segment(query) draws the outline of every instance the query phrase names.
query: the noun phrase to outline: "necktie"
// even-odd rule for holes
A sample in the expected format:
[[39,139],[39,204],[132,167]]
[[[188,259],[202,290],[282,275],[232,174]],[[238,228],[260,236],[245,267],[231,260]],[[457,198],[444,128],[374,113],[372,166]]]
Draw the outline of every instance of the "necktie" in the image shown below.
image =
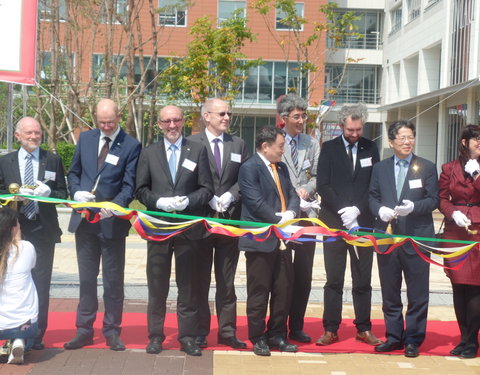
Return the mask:
[[[24,185],[34,186],[33,165],[32,160],[33,155],[31,153],[27,153],[25,157],[26,161],[25,163],[24,178]],[[33,219],[35,217],[37,210],[37,206],[35,201],[29,200],[23,207],[23,212],[25,216],[29,219]]]
[[292,160],[296,169],[298,166],[298,153],[295,139],[291,139],[290,144],[291,154]]
[[409,163],[405,160],[399,160],[398,163],[399,169],[397,177],[396,187],[397,195],[397,199],[399,199],[402,191],[406,175],[407,167],[407,163]]
[[100,169],[104,162],[109,151],[109,144],[111,140],[109,137],[104,137],[104,140],[105,142],[103,146],[100,151],[98,158],[97,170],[101,170]]
[[221,162],[221,158],[219,145],[220,139],[218,138],[216,138],[212,141],[214,141],[214,157],[218,174],[220,177],[221,175],[222,169]]
[[352,173],[355,169],[355,166],[353,158],[353,154],[352,150],[354,146],[354,144],[350,144],[352,143],[348,144],[348,155],[350,162],[351,167],[352,169]]
[[169,168],[173,183],[174,181],[175,183],[176,171],[176,163],[177,165],[176,158],[176,153],[177,147],[175,144],[171,144],[169,148],[169,149],[171,152],[171,154],[168,161]]
[[279,193],[281,204],[281,212],[287,211],[286,210],[286,203],[282,188],[279,177],[277,171],[276,164],[271,163],[270,165],[272,169],[275,182]]

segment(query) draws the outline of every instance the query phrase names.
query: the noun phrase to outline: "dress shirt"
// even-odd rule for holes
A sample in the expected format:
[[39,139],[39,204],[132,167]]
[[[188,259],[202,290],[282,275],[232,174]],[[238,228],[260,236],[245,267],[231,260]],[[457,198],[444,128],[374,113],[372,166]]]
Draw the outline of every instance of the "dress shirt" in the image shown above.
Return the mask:
[[[177,148],[176,149],[176,170],[178,173],[178,165],[180,158],[182,142],[183,137],[181,135],[178,140],[174,143]],[[170,148],[171,143],[165,138],[164,139],[164,143],[166,152],[166,156],[167,160],[168,161],[172,152]]]
[[99,143],[98,147],[98,151],[97,155],[100,155],[100,153],[105,143],[105,137],[111,138],[110,139],[109,150],[113,145],[115,140],[120,131],[120,126],[118,126],[116,130],[112,135],[108,136],[106,134],[101,131],[100,132]]
[[[394,165],[395,171],[394,169],[395,175],[395,183],[397,183],[398,175],[400,167],[399,168],[399,163],[398,163],[401,159],[394,155]],[[405,164],[406,172],[407,172],[411,162],[413,155],[411,152],[404,160],[408,161],[407,162],[406,166]]]
[[[353,147],[352,148],[353,165],[356,165],[356,161],[358,148],[358,142],[359,141],[355,142]],[[344,137],[342,133],[342,139],[344,143],[346,153],[347,153],[348,156],[348,149],[350,144]],[[353,169],[353,166],[352,167]]]
[[220,136],[216,136],[211,133],[208,129],[204,129],[211,148],[212,154],[214,154],[215,139],[219,139],[218,145],[219,147],[221,160],[221,164],[223,167],[224,163],[223,150],[224,146],[223,142],[224,137],[223,132]]
[[[22,181],[22,185],[25,184],[24,179],[25,169],[25,165],[26,161],[25,158],[28,153],[22,146],[19,150],[18,156],[19,168],[21,176]],[[31,152],[32,156],[33,156],[31,160],[32,160],[33,172],[34,180],[38,180],[39,160],[39,148],[36,148],[33,152]]]

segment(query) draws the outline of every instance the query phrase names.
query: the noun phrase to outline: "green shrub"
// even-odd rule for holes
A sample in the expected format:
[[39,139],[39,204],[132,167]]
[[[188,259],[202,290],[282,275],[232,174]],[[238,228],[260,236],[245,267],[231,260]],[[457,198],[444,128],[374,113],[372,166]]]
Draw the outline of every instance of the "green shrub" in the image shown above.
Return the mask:
[[68,171],[73,158],[75,147],[75,145],[70,143],[64,142],[58,142],[56,146],[56,152],[61,158],[66,172]]

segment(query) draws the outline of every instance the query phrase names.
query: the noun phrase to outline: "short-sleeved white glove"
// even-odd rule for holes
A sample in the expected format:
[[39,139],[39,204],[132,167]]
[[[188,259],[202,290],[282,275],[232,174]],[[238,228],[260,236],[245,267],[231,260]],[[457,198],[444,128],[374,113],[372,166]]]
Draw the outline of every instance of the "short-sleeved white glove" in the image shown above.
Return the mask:
[[174,199],[174,210],[177,211],[181,211],[185,210],[189,203],[189,200],[187,196],[176,196]]
[[465,214],[458,210],[457,210],[453,212],[452,217],[452,218],[455,222],[457,226],[462,227],[467,227],[471,225],[471,221],[469,220]]
[[385,206],[381,206],[383,207],[380,207],[378,214],[381,220],[385,222],[390,222],[395,216],[395,211],[392,209]]
[[341,218],[344,226],[347,227],[353,223],[357,218],[360,213],[359,209],[355,206],[348,206],[350,207],[345,207],[339,210],[337,213],[341,215]]
[[96,196],[87,191],[77,191],[74,195],[74,200],[80,202],[90,202],[95,201]]
[[35,196],[48,197],[50,196],[51,192],[51,190],[49,186],[41,181],[37,180],[36,182],[37,186],[37,188],[35,188],[33,192]]
[[399,216],[406,216],[412,212],[414,208],[414,204],[412,201],[408,200],[403,200],[402,203],[404,203],[400,206],[396,206],[394,209],[395,213]]
[[175,210],[174,201],[175,198],[173,197],[162,197],[158,199],[156,203],[156,207],[161,210],[168,212],[171,212]]
[[466,173],[470,174],[473,178],[474,171],[475,172],[480,170],[480,166],[477,160],[475,159],[470,159],[465,165],[464,169]]
[[274,213],[276,216],[280,216],[281,218],[279,222],[277,224],[279,225],[284,223],[295,218],[296,215],[294,211],[288,210],[287,211]]
[[225,193],[221,195],[218,199],[219,202],[221,206],[222,211],[220,212],[224,212],[228,209],[232,202],[234,202],[235,199],[233,195],[229,192],[225,192]]

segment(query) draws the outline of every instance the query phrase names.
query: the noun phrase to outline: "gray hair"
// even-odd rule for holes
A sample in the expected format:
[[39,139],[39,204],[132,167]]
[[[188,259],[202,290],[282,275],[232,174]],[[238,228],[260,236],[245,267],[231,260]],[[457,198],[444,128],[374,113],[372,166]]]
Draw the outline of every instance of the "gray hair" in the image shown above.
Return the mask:
[[341,125],[345,125],[345,121],[349,118],[353,120],[361,120],[364,125],[367,121],[368,115],[368,111],[367,106],[363,103],[359,103],[355,105],[349,105],[351,106],[346,105],[342,107],[338,114],[338,120]]
[[284,96],[278,101],[277,106],[277,112],[280,117],[287,116],[294,110],[297,109],[304,111],[306,111],[308,107],[307,101],[296,94],[291,93]]

